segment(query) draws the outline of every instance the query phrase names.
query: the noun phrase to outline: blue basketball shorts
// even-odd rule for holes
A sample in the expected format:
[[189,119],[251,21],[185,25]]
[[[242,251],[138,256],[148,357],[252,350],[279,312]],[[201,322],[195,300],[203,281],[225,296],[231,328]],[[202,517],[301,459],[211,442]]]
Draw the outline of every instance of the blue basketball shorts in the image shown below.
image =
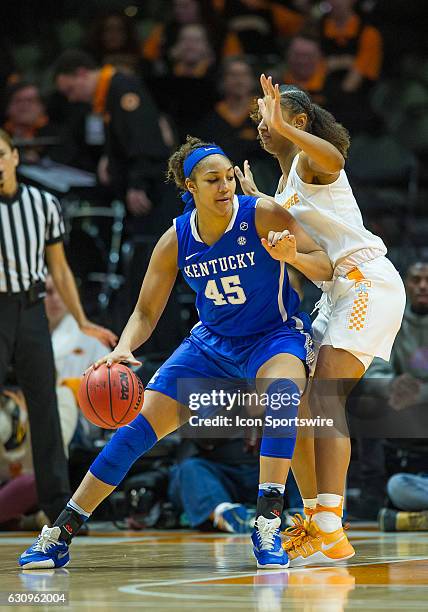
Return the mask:
[[305,313],[299,313],[298,316],[292,317],[281,326],[267,332],[241,337],[223,337],[210,330],[200,322],[192,329],[190,334],[156,372],[145,389],[160,392],[180,402],[179,384],[180,380],[217,378],[228,379],[254,379],[260,367],[272,357],[281,353],[287,353],[296,356],[308,367],[314,359],[310,317]]

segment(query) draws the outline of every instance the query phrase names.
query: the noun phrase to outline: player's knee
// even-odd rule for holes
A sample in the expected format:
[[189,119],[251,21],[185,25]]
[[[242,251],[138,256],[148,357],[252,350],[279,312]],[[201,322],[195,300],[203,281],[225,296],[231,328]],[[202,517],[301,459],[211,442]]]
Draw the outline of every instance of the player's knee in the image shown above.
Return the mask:
[[93,475],[100,480],[108,484],[115,486],[121,481],[135,461],[142,455],[155,445],[157,437],[150,424],[144,416],[140,414],[135,420],[117,431],[109,442],[91,465],[90,470]]
[[267,403],[264,428],[260,452],[261,456],[284,458],[291,459],[295,445],[297,433],[298,411],[300,403],[300,391],[298,386],[293,380],[287,379],[278,379],[270,384],[266,392],[266,399]]

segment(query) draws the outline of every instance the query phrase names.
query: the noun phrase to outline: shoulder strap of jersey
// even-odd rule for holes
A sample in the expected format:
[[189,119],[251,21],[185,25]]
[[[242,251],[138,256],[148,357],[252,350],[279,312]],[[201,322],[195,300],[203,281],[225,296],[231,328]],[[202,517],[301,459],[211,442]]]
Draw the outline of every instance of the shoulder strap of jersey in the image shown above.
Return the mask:
[[245,208],[255,208],[257,203],[258,199],[261,199],[257,196],[243,195],[238,195],[238,199],[240,207]]
[[297,166],[299,159],[299,154],[296,154],[294,158],[293,159],[290,169],[289,176],[290,176],[292,172],[296,172],[297,174]]

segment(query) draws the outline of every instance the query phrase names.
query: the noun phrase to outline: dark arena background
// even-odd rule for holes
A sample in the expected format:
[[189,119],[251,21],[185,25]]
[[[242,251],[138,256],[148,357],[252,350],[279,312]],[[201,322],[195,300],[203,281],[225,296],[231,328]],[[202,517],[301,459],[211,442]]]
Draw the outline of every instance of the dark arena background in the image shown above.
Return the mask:
[[[13,0],[0,3],[0,215],[0,325],[0,607],[86,610],[207,610],[277,612],[281,610],[323,611],[426,610],[428,598],[428,73],[426,3],[422,0],[54,0]],[[366,227],[382,239],[406,287],[407,305],[389,364],[377,357],[347,399],[347,417],[352,449],[344,496],[343,523],[356,555],[344,562],[282,569],[256,569],[250,539],[256,513],[262,411],[240,406],[248,418],[247,426],[228,428],[228,409],[216,423],[195,421],[170,434],[136,462],[120,485],[96,508],[73,542],[69,566],[32,570],[17,566],[17,557],[30,546],[44,525],[51,525],[115,430],[101,428],[88,421],[78,407],[78,389],[83,372],[108,352],[101,336],[72,319],[70,303],[65,306],[51,255],[45,260],[51,276],[44,278],[31,247],[63,241],[66,258],[76,282],[85,317],[119,336],[133,311],[155,244],[184,209],[178,189],[165,179],[169,157],[190,135],[220,146],[241,171],[247,159],[259,191],[274,197],[281,172],[276,159],[263,148],[253,115],[262,96],[260,74],[272,76],[273,82],[300,87],[348,129],[351,140],[345,168]],[[56,400],[61,431],[53,440],[31,411],[44,409],[40,383],[25,387],[22,369],[27,354],[26,376],[52,356],[34,352],[29,333],[12,342],[13,324],[7,323],[9,299],[19,299],[23,309],[45,300],[41,324],[51,333],[56,374]],[[145,386],[198,321],[194,293],[179,274],[164,312],[152,336],[133,353],[141,365],[130,364]],[[290,281],[302,300],[301,310],[311,314],[322,293],[314,284],[288,265]],[[285,489],[281,529],[296,527],[292,517],[303,512],[303,502],[291,471]],[[13,198],[7,188],[11,164],[6,137],[16,149],[19,188],[21,209],[12,210]],[[39,195],[49,223],[44,236],[35,211]],[[29,288],[20,280],[28,268],[32,281]],[[64,454],[63,477],[55,458]],[[13,252],[14,270],[7,261],[8,247]],[[386,298],[383,305],[385,317],[391,305]],[[341,393],[322,388],[319,394]],[[129,406],[128,387],[122,393]]]

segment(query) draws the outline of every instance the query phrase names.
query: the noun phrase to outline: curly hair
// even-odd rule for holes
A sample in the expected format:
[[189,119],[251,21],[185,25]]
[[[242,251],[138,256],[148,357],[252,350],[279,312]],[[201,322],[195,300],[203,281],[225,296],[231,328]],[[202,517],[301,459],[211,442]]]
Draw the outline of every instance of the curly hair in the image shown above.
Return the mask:
[[[185,181],[186,178],[184,174],[184,161],[191,152],[200,147],[216,146],[215,143],[207,143],[196,137],[188,135],[186,138],[186,142],[177,149],[170,157],[168,161],[168,168],[166,174],[167,180],[175,183],[178,188],[184,191],[186,190]],[[194,179],[194,174],[195,168],[194,168],[189,178]]]
[[[346,159],[350,145],[350,138],[348,130],[334,118],[332,114],[318,105],[312,102],[311,98],[306,92],[294,85],[281,85],[280,90],[281,106],[285,108],[294,115],[303,112],[307,115],[308,121],[306,130],[311,133],[333,144]],[[254,122],[259,123],[261,118],[258,108],[255,103],[251,115]]]

